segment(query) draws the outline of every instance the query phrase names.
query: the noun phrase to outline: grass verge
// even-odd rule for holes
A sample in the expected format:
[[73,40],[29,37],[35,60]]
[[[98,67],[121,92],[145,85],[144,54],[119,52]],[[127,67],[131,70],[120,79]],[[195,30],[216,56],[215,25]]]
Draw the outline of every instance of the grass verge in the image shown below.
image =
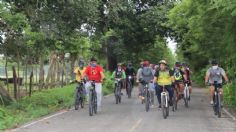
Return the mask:
[[[9,128],[14,128],[25,123],[37,118],[41,117],[60,110],[63,109],[69,108],[73,105],[74,101],[74,94],[75,84],[67,86],[66,86],[62,88],[56,88],[34,93],[31,97],[26,97],[16,102],[14,102],[9,105],[5,107],[0,107],[0,131]],[[113,84],[111,80],[106,80],[103,85],[103,95],[111,94],[112,90],[112,84]]]

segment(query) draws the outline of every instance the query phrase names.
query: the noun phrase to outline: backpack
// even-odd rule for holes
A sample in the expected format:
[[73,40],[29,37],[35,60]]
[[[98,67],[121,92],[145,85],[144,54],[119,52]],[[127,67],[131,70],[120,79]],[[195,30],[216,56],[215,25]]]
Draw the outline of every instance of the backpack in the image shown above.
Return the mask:
[[148,67],[144,67],[142,70],[142,76],[145,77],[149,77],[153,75],[152,70]]

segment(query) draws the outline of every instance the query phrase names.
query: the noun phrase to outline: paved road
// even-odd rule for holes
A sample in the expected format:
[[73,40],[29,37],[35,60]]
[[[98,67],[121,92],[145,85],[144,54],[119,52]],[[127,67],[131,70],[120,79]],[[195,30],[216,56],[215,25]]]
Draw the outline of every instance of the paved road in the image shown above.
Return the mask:
[[44,119],[27,127],[16,130],[22,132],[152,132],[156,131],[171,132],[236,132],[236,122],[231,118],[224,113],[220,119],[213,115],[212,109],[208,103],[206,95],[206,90],[200,89],[195,88],[190,105],[188,109],[183,106],[183,102],[180,102],[178,112],[170,112],[170,115],[168,119],[163,119],[161,111],[156,108],[152,108],[150,112],[145,112],[144,105],[140,104],[139,100],[134,96],[131,100],[124,97],[121,104],[117,105],[114,102],[114,97],[112,96],[105,98],[103,104],[102,112],[95,116],[91,117],[88,116],[88,110],[86,109],[78,111],[72,110],[59,115],[48,119]]

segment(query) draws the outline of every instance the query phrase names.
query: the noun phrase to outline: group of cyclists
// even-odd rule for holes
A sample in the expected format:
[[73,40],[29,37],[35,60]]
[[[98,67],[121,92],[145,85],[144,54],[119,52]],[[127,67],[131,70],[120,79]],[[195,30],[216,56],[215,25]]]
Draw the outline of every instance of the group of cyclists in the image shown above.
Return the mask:
[[[184,94],[184,87],[187,85],[189,88],[190,95],[191,94],[192,90],[191,71],[189,67],[186,63],[176,62],[173,68],[170,68],[166,60],[161,60],[157,65],[153,64],[148,61],[142,61],[139,68],[136,72],[131,62],[125,67],[120,63],[117,64],[117,67],[112,74],[111,78],[114,79],[118,78],[123,80],[121,87],[125,89],[127,94],[127,81],[129,76],[132,76],[131,83],[132,81],[132,89],[135,83],[135,79],[138,84],[138,88],[139,92],[138,96],[140,100],[144,100],[145,98],[143,94],[144,82],[148,83],[148,87],[150,92],[151,107],[154,107],[154,99],[156,94],[157,100],[159,105],[158,108],[161,108],[161,93],[164,87],[168,91],[170,99],[169,104],[171,107],[173,104],[172,99],[175,91],[176,93],[176,102],[183,98]],[[85,93],[88,93],[88,90],[91,85],[90,81],[95,81],[95,87],[97,95],[97,101],[98,111],[101,111],[102,93],[102,84],[105,77],[103,68],[97,64],[97,60],[95,58],[91,58],[89,65],[85,66],[85,60],[80,60],[77,68],[75,68],[74,72],[76,76],[77,83],[82,81],[87,80],[85,84]],[[223,78],[227,84],[228,79],[224,69],[218,66],[218,62],[216,60],[212,60],[212,66],[208,70],[206,74],[205,81],[206,84],[210,84],[210,88],[211,94],[210,99],[211,99],[210,103],[213,104],[214,85],[212,84],[215,82],[220,85],[220,91],[222,96],[223,94],[222,84]],[[190,101],[190,96],[189,96],[188,100]],[[85,95],[88,96],[88,94]]]

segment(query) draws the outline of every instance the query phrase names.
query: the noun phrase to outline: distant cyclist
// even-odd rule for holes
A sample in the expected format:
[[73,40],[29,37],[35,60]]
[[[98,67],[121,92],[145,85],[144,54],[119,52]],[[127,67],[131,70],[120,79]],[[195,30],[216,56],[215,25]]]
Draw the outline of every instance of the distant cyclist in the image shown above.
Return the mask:
[[[114,79],[118,78],[118,79],[126,79],[125,71],[123,70],[122,65],[123,64],[119,63],[118,62],[117,67],[113,73],[112,74],[111,78]],[[122,85],[123,85],[123,81],[125,80],[122,80],[122,81],[121,85]],[[122,87],[124,86],[121,86],[121,89]]]
[[161,108],[161,92],[163,91],[163,87],[165,87],[169,94],[170,98],[170,105],[172,105],[173,91],[173,86],[172,86],[174,82],[174,78],[172,70],[168,69],[167,64],[168,63],[164,60],[161,60],[159,63],[159,69],[160,70],[156,71],[154,81],[156,84],[156,92],[159,105],[159,108]]
[[[187,64],[188,63],[182,63],[182,68],[185,73],[186,77],[186,82],[188,85],[190,93],[191,95],[192,89],[192,84],[191,75],[191,71]],[[189,97],[190,97],[190,96],[189,95]]]
[[127,84],[128,80],[128,77],[131,76],[132,77],[131,82],[133,87],[134,85],[134,79],[136,72],[135,74],[135,69],[133,68],[132,63],[128,63],[128,64],[125,70],[126,78],[126,93],[128,93],[128,88],[127,90],[128,82]]
[[140,81],[141,76],[141,72],[143,68],[143,62],[140,62],[140,66],[137,72],[136,79],[137,84],[138,82],[139,94],[139,98],[141,98],[141,92],[143,88],[143,86],[140,82],[139,79]]
[[[138,80],[142,82],[143,81],[147,83],[148,83],[149,91],[152,87],[152,85],[154,77],[152,68],[150,68],[150,64],[149,61],[144,61],[143,63],[143,67],[140,73],[140,80]],[[144,96],[142,95],[141,95],[141,99],[144,100]],[[141,88],[141,92],[142,94],[143,88],[143,87],[141,87],[142,89]]]
[[[103,68],[97,64],[97,60],[95,58],[91,58],[90,63],[91,64],[87,66],[85,72],[84,71],[85,76],[87,76],[89,81],[93,81],[97,82],[95,84],[95,88],[97,95],[97,99],[98,111],[101,111],[102,94],[102,84],[104,77],[105,77],[103,72]],[[91,87],[91,82],[87,82],[86,85],[86,89],[88,92],[89,87]]]
[[76,76],[76,80],[77,82],[81,82],[85,69],[85,64],[84,60],[81,59],[78,64],[78,68],[77,66],[74,70],[74,72]]
[[[208,82],[211,86],[210,87],[210,104],[213,105],[213,101],[214,89],[214,85],[213,85],[215,81],[216,81],[219,86],[220,84],[220,91],[222,94],[223,97],[223,91],[222,87],[223,79],[221,78],[224,78],[226,84],[229,80],[226,74],[224,69],[218,66],[218,62],[217,60],[213,60],[211,64],[212,64],[212,68],[211,66],[207,71],[205,78],[205,83],[208,84]],[[220,98],[223,99],[223,98],[224,97]]]
[[175,81],[175,87],[177,91],[178,100],[177,101],[181,99],[183,97],[184,85],[185,81],[187,80],[186,77],[185,72],[184,72],[182,68],[181,70],[182,64],[180,62],[176,62],[175,65],[174,70],[173,68],[173,73]]

